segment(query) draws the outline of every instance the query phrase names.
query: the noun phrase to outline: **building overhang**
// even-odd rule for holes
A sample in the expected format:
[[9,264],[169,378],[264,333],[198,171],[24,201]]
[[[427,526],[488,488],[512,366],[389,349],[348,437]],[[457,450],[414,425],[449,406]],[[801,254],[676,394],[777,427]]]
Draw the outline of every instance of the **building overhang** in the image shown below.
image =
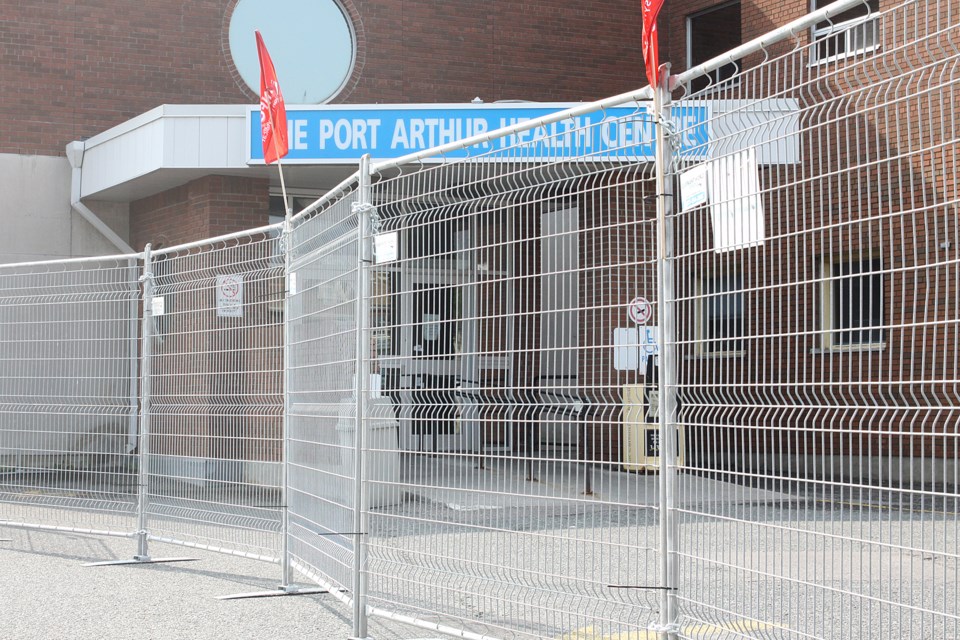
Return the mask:
[[[263,163],[259,137],[259,113],[256,105],[162,105],[85,141],[70,143],[66,153],[80,176],[75,195],[79,198],[127,202],[143,198],[209,175],[225,175],[267,179],[279,187],[278,169]],[[494,133],[498,128],[536,119],[577,105],[569,103],[498,103],[490,104],[356,105],[287,106],[290,153],[282,162],[288,188],[323,193],[357,170],[359,158],[368,152],[375,161],[396,158],[472,135]],[[646,103],[637,103],[563,121],[507,137],[490,136],[490,142],[444,155],[445,159],[485,154],[494,161],[500,144],[506,152],[504,159],[516,160],[513,144],[533,143],[534,156],[525,159],[555,162],[586,156],[595,161],[624,162],[652,161],[654,152],[654,120]],[[795,163],[799,153],[797,102],[783,99],[749,103],[742,101],[689,101],[674,104],[674,119],[682,117],[689,140],[681,141],[691,160],[705,160],[749,146],[757,147],[760,164],[768,157]],[[724,132],[738,132],[738,136],[724,136]],[[764,153],[775,146],[776,153]]]
[[[68,145],[68,154],[74,167],[82,168],[82,179],[79,186],[79,198],[127,202],[152,195],[208,175],[228,175],[268,179],[280,185],[276,166],[248,163],[247,124],[250,105],[162,105],[82,142]],[[284,166],[285,178],[289,184],[313,190],[324,190],[337,184],[356,169],[356,163],[340,164]]]

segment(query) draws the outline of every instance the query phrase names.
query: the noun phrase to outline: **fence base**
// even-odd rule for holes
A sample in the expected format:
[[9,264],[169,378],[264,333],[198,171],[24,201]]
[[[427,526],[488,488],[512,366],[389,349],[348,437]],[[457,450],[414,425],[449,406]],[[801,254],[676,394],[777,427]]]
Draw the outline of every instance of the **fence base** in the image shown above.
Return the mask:
[[319,588],[302,588],[290,586],[281,586],[276,589],[272,590],[225,595],[215,597],[219,600],[245,599],[282,596],[292,596],[318,594],[324,594],[329,593],[329,589]]
[[102,566],[140,564],[167,563],[174,562],[197,561],[201,559],[198,558],[184,557],[160,558],[152,558],[148,556],[135,556],[134,558],[125,560],[106,561],[90,563],[84,563],[84,567]]

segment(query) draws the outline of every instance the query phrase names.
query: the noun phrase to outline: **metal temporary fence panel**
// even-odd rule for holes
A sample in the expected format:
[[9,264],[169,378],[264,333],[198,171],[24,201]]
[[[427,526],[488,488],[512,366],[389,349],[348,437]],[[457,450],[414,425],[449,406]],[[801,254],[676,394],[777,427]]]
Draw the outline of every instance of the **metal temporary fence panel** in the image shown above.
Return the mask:
[[72,531],[95,531],[106,534],[131,535],[135,529],[137,421],[138,404],[139,260],[137,256],[116,257],[0,266],[0,525],[15,524]]
[[355,442],[357,406],[356,385],[358,330],[358,235],[357,216],[353,207],[357,200],[355,183],[332,195],[325,204],[294,219],[290,243],[288,345],[288,490],[290,551],[293,567],[322,584],[353,593],[354,555],[358,537],[355,520],[357,483]]
[[147,524],[150,538],[276,561],[280,555],[283,392],[283,250],[278,226],[218,239],[156,251],[149,257],[154,296],[149,300],[152,317],[151,391],[144,401],[149,417]]
[[[867,2],[746,58],[733,57],[709,74],[682,73],[674,105],[711,101],[710,140],[701,159],[677,157],[672,176],[679,191],[674,214],[678,375],[675,389],[680,409],[669,421],[685,430],[686,460],[681,462],[678,554],[681,637],[702,637],[683,630],[738,621],[737,637],[817,638],[955,638],[960,635],[958,531],[958,317],[958,148],[960,144],[960,11],[954,0],[919,0],[896,4]],[[682,126],[674,136],[675,147],[692,132]]]
[[[622,468],[624,418],[650,410],[635,392],[643,389],[646,357],[656,346],[640,342],[657,323],[652,119],[647,103],[626,102],[611,110],[595,110],[563,122],[490,138],[454,160],[439,154],[396,166],[375,167],[370,201],[375,210],[370,290],[371,363],[380,397],[370,410],[365,439],[369,499],[366,572],[370,610],[466,637],[627,637],[657,622],[661,588],[657,458],[638,459],[630,472]],[[632,307],[644,308],[643,325],[630,317]]]

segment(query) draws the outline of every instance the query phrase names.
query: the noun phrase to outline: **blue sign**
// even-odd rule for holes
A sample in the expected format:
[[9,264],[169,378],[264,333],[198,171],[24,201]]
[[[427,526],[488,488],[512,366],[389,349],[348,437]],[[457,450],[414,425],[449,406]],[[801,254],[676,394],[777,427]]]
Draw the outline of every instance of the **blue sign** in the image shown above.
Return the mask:
[[[291,107],[287,109],[289,153],[281,162],[293,164],[352,164],[368,153],[376,160],[392,159],[474,136],[493,134],[496,130],[539,118],[576,105],[543,103],[528,105],[386,105]],[[635,107],[611,109],[574,117],[506,136],[493,136],[475,146],[443,154],[448,158],[483,157],[492,159],[559,160],[570,158],[617,161],[652,161],[655,153],[655,121],[647,104]],[[703,158],[707,156],[709,106],[702,103],[695,105],[673,105],[672,116],[679,130],[684,132],[680,153],[688,157]],[[263,163],[259,110],[253,106],[248,113],[249,148],[248,163]]]

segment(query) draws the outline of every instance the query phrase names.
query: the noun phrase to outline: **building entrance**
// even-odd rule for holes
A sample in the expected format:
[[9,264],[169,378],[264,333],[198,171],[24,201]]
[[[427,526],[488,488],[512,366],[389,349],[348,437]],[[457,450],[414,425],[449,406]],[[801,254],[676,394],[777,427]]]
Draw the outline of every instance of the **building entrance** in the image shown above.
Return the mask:
[[399,442],[402,449],[413,451],[481,451],[509,446],[506,428],[492,423],[490,406],[499,400],[491,385],[503,382],[509,366],[509,357],[478,356],[485,348],[510,344],[512,333],[506,320],[480,322],[481,311],[495,304],[507,311],[513,303],[501,282],[506,271],[491,268],[492,258],[482,251],[486,222],[477,216],[419,224],[413,215],[401,220],[394,218],[389,225],[399,229],[400,260],[379,267],[375,280],[378,290],[374,307],[376,347],[384,394],[392,398],[400,425]]

